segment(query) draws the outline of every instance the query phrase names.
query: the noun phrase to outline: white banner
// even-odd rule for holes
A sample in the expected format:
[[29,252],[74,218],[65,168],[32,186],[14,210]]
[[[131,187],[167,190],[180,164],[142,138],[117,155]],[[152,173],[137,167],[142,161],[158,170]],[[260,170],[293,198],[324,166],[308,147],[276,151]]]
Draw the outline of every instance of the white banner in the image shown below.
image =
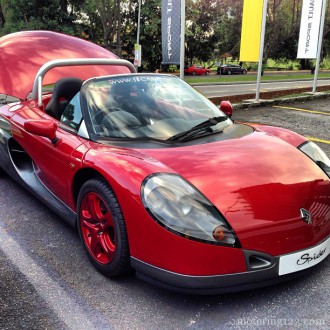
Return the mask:
[[301,19],[300,29],[297,58],[308,59],[316,59],[317,57],[318,37],[319,39],[320,22],[323,0],[304,0],[303,3]]
[[134,66],[139,67],[141,67],[141,63],[142,51],[141,45],[137,44],[136,43],[134,48],[135,50],[134,56],[135,54],[134,61]]

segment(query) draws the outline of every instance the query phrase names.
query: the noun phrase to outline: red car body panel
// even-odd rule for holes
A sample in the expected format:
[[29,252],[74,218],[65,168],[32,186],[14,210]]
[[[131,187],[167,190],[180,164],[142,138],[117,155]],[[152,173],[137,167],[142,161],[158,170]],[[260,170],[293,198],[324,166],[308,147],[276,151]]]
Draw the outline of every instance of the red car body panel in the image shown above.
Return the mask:
[[[250,250],[255,250],[275,255],[285,254],[293,250],[303,249],[325,238],[330,230],[330,221],[323,223],[327,210],[315,212],[315,218],[320,219],[314,222],[312,231],[300,218],[299,208],[313,209],[316,203],[326,196],[326,186],[330,184],[328,178],[322,170],[316,167],[310,159],[303,157],[300,151],[277,138],[260,133],[254,133],[241,139],[208,144],[207,148],[186,147],[173,149],[170,155],[166,152],[153,150],[145,150],[144,152],[165,164],[171,169],[179,173],[188,181],[194,184],[222,213],[229,221],[238,235],[243,248]],[[246,162],[249,157],[249,166],[247,169]],[[286,160],[290,153],[290,163]],[[309,171],[300,171],[304,167]],[[325,226],[321,232],[319,226]],[[254,155],[251,160],[250,154]],[[276,149],[276,154],[272,151]]]
[[[80,138],[59,128],[57,130],[56,134],[60,141],[55,146],[51,144],[47,138],[32,134],[29,133],[24,130],[24,124],[26,120],[37,119],[48,119],[49,116],[37,108],[33,109],[33,110],[28,107],[24,107],[11,118],[11,122],[13,125],[13,136],[18,143],[26,150],[29,150],[29,155],[34,161],[36,173],[45,186],[57,196],[61,196],[61,200],[67,204],[69,201],[69,181],[68,183],[69,175],[68,174],[72,171],[70,164],[71,154],[83,143]],[[29,146],[35,146],[32,148]]]
[[274,136],[275,136],[288,143],[295,147],[297,147],[304,143],[308,141],[308,139],[298,134],[287,129],[264,125],[253,124],[254,129],[261,132],[264,132],[269,135]]
[[[127,222],[127,226],[130,243],[130,252],[132,256],[147,263],[175,272],[192,275],[207,275],[243,272],[246,268],[243,253],[238,249],[207,245],[198,242],[194,242],[178,236],[166,231],[153,220],[142,205],[140,196],[141,184],[145,177],[151,174],[159,172],[174,173],[171,169],[148,155],[142,150],[127,150],[105,147],[91,148],[83,162],[96,169],[105,176],[121,200],[131,200],[121,205],[123,213]],[[218,263],[219,253],[224,260],[235,260],[235,262]],[[142,227],[140,219],[144,219]],[[141,241],[141,235],[146,238]],[[106,162],[108,167],[103,167]],[[162,153],[159,149],[156,153]]]
[[[275,137],[256,132],[245,138],[223,142],[208,144],[208,148],[197,150],[195,146],[172,149],[170,154],[164,149],[149,149],[131,150],[103,147],[91,148],[83,162],[96,169],[104,175],[123,200],[132,199],[130,203],[121,205],[126,219],[132,256],[158,267],[185,274],[197,275],[235,273],[245,271],[244,256],[238,250],[215,246],[206,246],[202,243],[189,241],[164,230],[151,219],[140,201],[140,185],[145,177],[156,172],[179,173],[201,191],[211,200],[230,222],[240,239],[243,249],[254,250],[274,255],[285,254],[293,250],[303,249],[324,239],[330,231],[330,223],[327,219],[328,209],[316,210],[315,217],[320,220],[313,222],[313,231],[300,219],[299,210],[302,206],[309,210],[326,196],[326,191],[329,187],[329,181],[324,173],[297,149]],[[206,252],[210,259],[216,260],[219,253],[228,261],[213,266],[205,256]],[[250,160],[251,167],[246,168],[246,159],[255,150],[263,150]],[[187,256],[188,251],[195,248],[195,264]],[[146,219],[142,229],[140,222],[130,219]],[[301,166],[308,168],[309,172],[300,172]],[[141,241],[139,235],[143,233],[148,239]],[[279,212],[274,212],[273,203],[277,206]],[[290,153],[290,164],[285,160]],[[276,156],[272,151],[275,147],[277,151]],[[110,164],[106,169],[104,164]],[[214,176],[215,171],[220,174]],[[272,176],[274,181],[269,181]]]

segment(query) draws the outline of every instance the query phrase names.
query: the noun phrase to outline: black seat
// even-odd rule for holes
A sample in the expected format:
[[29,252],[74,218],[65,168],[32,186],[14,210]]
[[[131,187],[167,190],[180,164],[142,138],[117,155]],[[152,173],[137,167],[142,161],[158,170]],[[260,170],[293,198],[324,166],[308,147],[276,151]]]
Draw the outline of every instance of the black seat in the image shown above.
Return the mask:
[[83,81],[80,79],[72,77],[66,77],[68,78],[63,78],[57,81],[55,84],[52,96],[48,104],[47,105],[45,110],[47,114],[59,120],[60,120],[62,114],[64,110],[67,105],[76,94],[80,91]]

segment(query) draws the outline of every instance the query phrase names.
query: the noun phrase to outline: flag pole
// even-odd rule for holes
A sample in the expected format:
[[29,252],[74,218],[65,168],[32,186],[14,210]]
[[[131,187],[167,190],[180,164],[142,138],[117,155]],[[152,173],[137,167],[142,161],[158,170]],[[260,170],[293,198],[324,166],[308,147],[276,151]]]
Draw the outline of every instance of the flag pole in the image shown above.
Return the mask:
[[[138,15],[137,32],[137,36],[136,45],[138,45],[134,47],[135,51],[134,58],[134,64],[136,68],[137,72],[138,70],[139,64],[139,60],[141,57],[139,46],[140,38],[140,27],[141,9],[141,0],[138,0]],[[137,54],[136,54],[136,52],[140,52]],[[137,56],[135,55],[139,55]]]
[[264,0],[263,3],[262,25],[261,35],[260,46],[259,54],[258,71],[257,78],[256,95],[256,99],[257,103],[259,101],[260,93],[260,89],[261,77],[263,62],[264,43],[265,35],[266,20],[267,8],[267,1],[269,0]]
[[136,43],[139,44],[140,34],[140,23],[141,13],[140,15],[141,11],[141,0],[138,0],[138,16],[137,31],[137,39]]
[[317,85],[317,81],[319,68],[321,51],[323,38],[324,24],[325,21],[326,7],[327,0],[323,0],[322,3],[321,22],[319,33],[318,44],[317,56],[314,74],[314,80],[312,92],[315,93],[316,91]]
[[185,0],[181,0],[181,30],[180,49],[180,78],[183,79],[184,79],[184,68],[185,60],[184,62],[185,56]]

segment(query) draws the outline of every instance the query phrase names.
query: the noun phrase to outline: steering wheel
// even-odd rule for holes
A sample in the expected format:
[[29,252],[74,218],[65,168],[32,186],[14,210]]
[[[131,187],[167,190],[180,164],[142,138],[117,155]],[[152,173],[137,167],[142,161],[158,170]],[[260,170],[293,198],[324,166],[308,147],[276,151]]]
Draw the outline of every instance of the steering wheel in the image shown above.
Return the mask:
[[134,128],[142,126],[141,122],[133,115],[130,113],[126,111],[120,110],[112,112],[111,112],[106,115],[102,120],[102,124],[107,130],[112,131],[119,131],[125,129],[134,129]]
[[111,112],[119,111],[123,111],[123,110],[117,107],[108,107],[106,108],[101,110],[101,109],[93,116],[91,118],[92,123],[96,125],[101,125],[104,118],[107,115]]

